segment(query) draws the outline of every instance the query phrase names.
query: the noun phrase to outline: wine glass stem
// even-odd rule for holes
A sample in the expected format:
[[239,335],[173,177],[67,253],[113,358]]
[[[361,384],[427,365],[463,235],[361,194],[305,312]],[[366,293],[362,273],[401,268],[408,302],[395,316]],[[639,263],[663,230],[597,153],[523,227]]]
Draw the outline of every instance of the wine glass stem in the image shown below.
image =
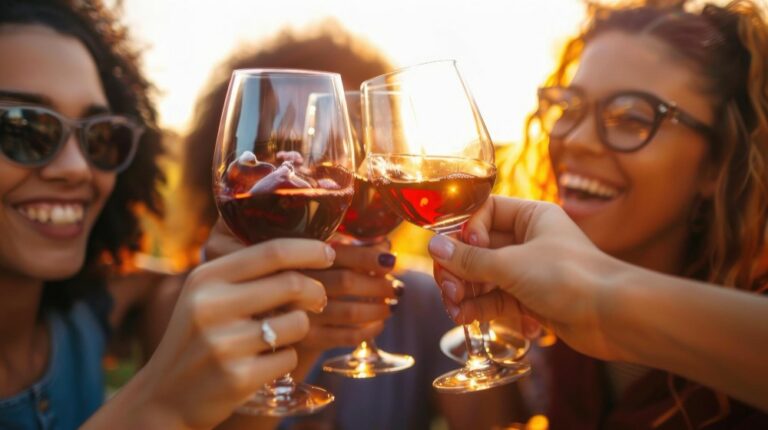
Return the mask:
[[278,403],[288,401],[290,400],[292,395],[295,393],[296,387],[295,383],[290,373],[286,373],[286,374],[265,385],[265,390],[271,394],[271,395]]
[[[361,361],[367,362],[374,361],[379,357],[378,349],[373,339],[367,339],[358,344],[351,354],[352,356]],[[356,246],[373,246],[382,243],[386,240],[386,236],[379,236],[372,238],[360,238],[352,237],[352,244]]]
[[[475,321],[468,324],[464,324],[463,326],[468,354],[467,367],[472,370],[482,371],[492,364],[486,348],[486,340],[488,337],[488,323],[482,323]],[[474,286],[472,283],[466,283],[472,286],[473,293],[473,297],[476,297]]]
[[367,362],[368,361],[374,361],[378,356],[378,349],[373,339],[369,339],[361,342],[350,355],[361,361]]
[[[493,365],[493,363],[488,354],[486,347],[486,340],[488,337],[489,324],[485,322],[481,323],[475,320],[468,324],[463,325],[466,346],[468,357],[466,366],[469,370],[480,372],[487,369]],[[460,235],[461,227],[454,230],[445,232],[440,232],[437,234],[442,234],[456,238],[457,240],[461,240]],[[466,287],[470,287],[473,298],[477,297],[477,291],[475,283],[463,281]]]

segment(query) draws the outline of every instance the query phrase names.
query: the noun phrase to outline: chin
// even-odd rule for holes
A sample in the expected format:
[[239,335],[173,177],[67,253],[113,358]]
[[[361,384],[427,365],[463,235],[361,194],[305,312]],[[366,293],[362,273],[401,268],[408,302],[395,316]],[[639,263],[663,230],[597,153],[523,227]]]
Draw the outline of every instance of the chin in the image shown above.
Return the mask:
[[[41,256],[35,261],[33,274],[44,282],[65,280],[74,276],[81,270],[85,260],[84,253],[76,252],[56,255]],[[44,261],[44,265],[40,263]],[[79,254],[75,256],[72,254]]]

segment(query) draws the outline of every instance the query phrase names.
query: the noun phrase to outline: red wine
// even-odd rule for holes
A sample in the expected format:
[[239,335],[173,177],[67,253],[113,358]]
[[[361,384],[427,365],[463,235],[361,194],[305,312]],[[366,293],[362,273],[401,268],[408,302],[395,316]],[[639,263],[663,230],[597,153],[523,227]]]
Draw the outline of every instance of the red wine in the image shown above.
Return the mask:
[[219,197],[217,201],[220,212],[227,225],[237,237],[245,243],[251,244],[274,238],[291,237],[325,240],[334,233],[352,199],[353,193],[352,187],[340,190],[312,189],[279,189],[270,193],[252,194],[239,194],[234,197]]
[[336,230],[352,200],[353,192],[351,172],[339,167],[320,165],[311,170],[303,168],[297,169],[304,162],[292,154],[286,154],[279,168],[259,160],[251,153],[245,153],[229,165],[216,189],[216,202],[222,217],[234,234],[245,243],[251,244],[274,238],[291,237],[325,240]]
[[[388,161],[390,170],[387,175],[376,178],[374,184],[387,202],[406,220],[419,226],[436,230],[449,229],[462,223],[477,209],[483,204],[490,194],[494,183],[496,174],[495,167],[489,163],[472,160],[435,157],[406,157],[391,157]],[[422,179],[417,175],[408,175],[399,169],[405,165],[407,171],[417,166]]]
[[354,197],[338,231],[362,240],[371,240],[385,236],[402,222],[402,218],[391,210],[375,187],[366,179],[356,175],[354,189]]

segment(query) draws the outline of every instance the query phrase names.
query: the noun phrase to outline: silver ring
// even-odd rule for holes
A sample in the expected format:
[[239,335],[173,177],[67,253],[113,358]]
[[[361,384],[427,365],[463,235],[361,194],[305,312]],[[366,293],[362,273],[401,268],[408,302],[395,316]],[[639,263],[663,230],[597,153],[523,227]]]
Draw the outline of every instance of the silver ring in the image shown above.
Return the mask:
[[265,318],[261,323],[261,336],[262,340],[270,346],[274,352],[276,348],[277,344],[277,335],[273,328],[269,324]]

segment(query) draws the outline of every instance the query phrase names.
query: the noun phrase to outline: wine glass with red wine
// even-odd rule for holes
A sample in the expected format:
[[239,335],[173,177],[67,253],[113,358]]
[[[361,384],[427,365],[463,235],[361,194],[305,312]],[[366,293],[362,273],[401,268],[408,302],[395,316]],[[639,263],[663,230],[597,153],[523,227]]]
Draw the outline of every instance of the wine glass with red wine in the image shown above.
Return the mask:
[[[368,151],[367,164],[371,181],[387,203],[405,220],[440,234],[459,236],[462,226],[490,195],[496,176],[493,145],[473,98],[459,72],[455,60],[426,63],[376,77],[364,82],[361,88],[364,108],[364,129]],[[475,392],[515,381],[531,370],[526,363],[497,363],[490,358],[486,345],[489,340],[487,325],[474,322],[463,326],[468,356],[465,366],[438,377],[432,384],[440,391],[454,393]],[[469,294],[475,294],[475,285],[468,284]]]
[[[386,240],[386,236],[402,222],[402,218],[392,211],[369,181],[365,161],[365,148],[362,139],[362,114],[359,91],[347,91],[345,95],[354,139],[356,144],[356,156],[357,168],[355,172],[355,193],[351,204],[338,230],[343,235],[351,238],[351,243],[363,246],[370,246],[378,244]],[[416,362],[410,355],[389,353],[378,348],[373,338],[362,342],[350,353],[326,360],[323,364],[323,370],[354,378],[369,378],[381,374],[398,372],[410,368]]]
[[[326,240],[335,232],[352,200],[354,181],[354,149],[341,80],[339,74],[309,71],[272,69],[235,70],[232,76],[219,129],[213,163],[213,191],[218,209],[227,226],[240,240],[249,245],[276,238],[305,238]],[[285,416],[312,412],[332,402],[334,397],[325,390],[311,385],[294,382],[289,374],[269,383],[240,408],[238,412],[256,415]],[[314,122],[317,117],[323,117],[322,123]],[[326,101],[321,104],[315,103],[318,98]]]

